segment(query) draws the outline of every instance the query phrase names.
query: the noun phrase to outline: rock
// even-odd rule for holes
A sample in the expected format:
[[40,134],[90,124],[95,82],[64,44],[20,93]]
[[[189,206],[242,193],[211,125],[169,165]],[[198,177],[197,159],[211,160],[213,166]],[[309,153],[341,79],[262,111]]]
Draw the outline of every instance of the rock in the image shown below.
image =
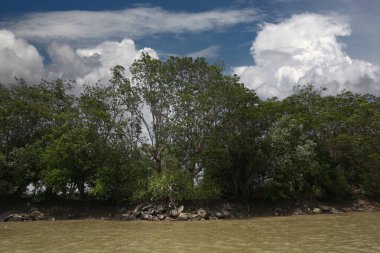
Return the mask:
[[136,218],[133,214],[127,213],[125,213],[121,215],[121,219],[124,220],[130,221],[131,220],[135,220]]
[[172,209],[174,210],[170,210],[169,215],[171,217],[172,217],[176,218],[179,214],[177,209]]
[[318,214],[322,213],[322,210],[319,208],[314,208],[313,211],[314,214]]
[[304,213],[300,208],[296,208],[293,213],[293,215],[303,215]]
[[222,209],[225,210],[229,211],[232,210],[232,205],[231,207],[230,203],[226,202],[225,204],[224,202]]
[[189,219],[189,214],[187,213],[183,213],[183,212],[179,214],[177,218],[177,220],[181,221],[185,221]]
[[169,215],[174,218],[175,218],[180,215],[183,211],[184,210],[184,206],[182,204],[180,207],[176,209],[170,210]]
[[156,206],[156,212],[159,213],[164,213],[165,212],[165,208],[164,205],[160,205],[162,204]]
[[332,207],[327,206],[323,206],[323,205],[319,207],[324,213],[330,212],[330,211]]
[[157,217],[152,215],[148,215],[148,216],[147,220],[152,221],[158,220],[158,218]]
[[350,212],[351,210],[351,208],[342,208],[342,211],[345,212]]
[[12,221],[20,221],[22,217],[21,215],[17,214],[11,214],[7,216],[3,219],[3,222]]
[[190,214],[190,219],[194,221],[198,221],[202,218],[197,214]]
[[222,213],[224,218],[228,218],[232,216],[231,212],[227,210],[222,210]]
[[33,220],[40,220],[45,219],[45,215],[40,211],[37,210],[33,211],[30,215]]
[[159,220],[164,220],[166,217],[166,215],[164,214],[160,214],[157,216]]
[[307,207],[303,209],[303,212],[307,214],[311,214],[314,212],[308,207]]
[[156,211],[155,210],[154,208],[149,208],[147,212],[149,215],[154,215]]
[[333,214],[337,214],[341,212],[334,208],[331,208],[329,212]]
[[140,218],[144,220],[145,220],[149,219],[150,215],[148,213],[142,212],[141,213]]
[[182,204],[177,210],[179,214],[183,212],[184,208],[184,207]]
[[199,216],[200,217],[204,219],[207,219],[209,215],[209,214],[205,209],[201,208],[199,209],[198,209],[197,213]]
[[150,204],[143,206],[141,209],[141,211],[148,211],[152,206],[153,205],[148,205]]
[[223,213],[221,212],[216,212],[215,215],[218,219],[223,219],[224,217]]
[[136,214],[140,212],[143,205],[139,204],[141,205],[136,206],[136,207],[133,212]]

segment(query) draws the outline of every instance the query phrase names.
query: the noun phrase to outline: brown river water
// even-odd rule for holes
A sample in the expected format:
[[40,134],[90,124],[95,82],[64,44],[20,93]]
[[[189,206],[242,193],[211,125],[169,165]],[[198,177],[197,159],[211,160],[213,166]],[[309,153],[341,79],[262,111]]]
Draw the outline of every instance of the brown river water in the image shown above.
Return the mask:
[[49,253],[62,252],[92,252],[199,252],[373,252],[380,253],[380,212],[361,212],[330,215],[320,215],[277,217],[257,218],[237,220],[186,222],[103,221],[99,220],[18,222],[0,223],[0,253],[17,252],[45,252]]

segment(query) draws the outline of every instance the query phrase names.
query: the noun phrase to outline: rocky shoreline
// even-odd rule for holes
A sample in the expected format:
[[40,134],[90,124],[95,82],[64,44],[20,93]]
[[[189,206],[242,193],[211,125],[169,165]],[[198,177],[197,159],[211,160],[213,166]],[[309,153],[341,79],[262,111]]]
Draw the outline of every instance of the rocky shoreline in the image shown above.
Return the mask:
[[6,222],[33,221],[79,220],[86,219],[114,220],[127,221],[137,220],[154,221],[202,221],[211,220],[234,219],[263,216],[278,216],[301,215],[328,214],[336,214],[345,212],[364,211],[380,211],[380,203],[375,201],[370,201],[361,199],[357,199],[349,203],[341,204],[330,204],[306,201],[302,202],[289,202],[268,204],[262,203],[257,204],[253,203],[231,202],[225,201],[208,205],[196,204],[182,204],[177,206],[173,206],[163,203],[141,204],[134,207],[123,207],[115,208],[93,207],[81,208],[73,206],[34,206],[27,202],[21,209],[13,208],[10,210],[2,210],[0,214],[0,221]]

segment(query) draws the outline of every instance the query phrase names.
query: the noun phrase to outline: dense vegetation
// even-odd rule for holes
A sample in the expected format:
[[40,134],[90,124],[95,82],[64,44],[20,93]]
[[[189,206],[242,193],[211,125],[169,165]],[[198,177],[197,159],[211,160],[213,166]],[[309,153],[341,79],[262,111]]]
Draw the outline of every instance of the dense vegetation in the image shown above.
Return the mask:
[[196,199],[220,197],[231,198],[267,198],[276,199],[306,197],[344,197],[352,195],[380,196],[380,98],[370,95],[360,95],[345,91],[336,96],[323,96],[323,90],[318,90],[311,86],[295,87],[293,95],[283,100],[274,99],[262,100],[253,91],[244,87],[236,76],[223,75],[221,66],[208,64],[204,59],[179,58],[173,57],[164,62],[145,55],[131,66],[132,79],[125,78],[125,70],[120,65],[112,69],[113,77],[108,83],[91,84],[84,87],[80,95],[75,96],[75,83],[61,80],[46,82],[31,86],[20,80],[12,86],[0,86],[0,197],[19,197],[24,194],[28,185],[33,185],[32,190],[35,197],[47,199],[56,197],[105,199],[114,201],[169,200]]

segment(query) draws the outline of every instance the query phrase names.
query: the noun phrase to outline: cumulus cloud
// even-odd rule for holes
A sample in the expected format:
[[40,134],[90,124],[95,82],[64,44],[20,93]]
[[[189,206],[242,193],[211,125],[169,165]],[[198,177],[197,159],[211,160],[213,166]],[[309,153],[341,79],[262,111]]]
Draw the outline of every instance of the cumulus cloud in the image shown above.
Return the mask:
[[344,89],[359,93],[367,93],[380,94],[380,67],[361,60],[351,58],[344,50],[344,45],[336,39],[340,36],[347,36],[351,34],[350,26],[342,18],[315,14],[300,14],[292,17],[278,24],[264,24],[250,50],[256,65],[252,66],[242,66],[234,68],[234,73],[240,76],[243,83],[250,88],[255,89],[260,97],[270,97],[275,96],[283,98],[291,94],[293,86],[297,84],[304,85],[310,83],[318,87],[325,87],[331,95],[340,92]]
[[140,7],[115,11],[62,11],[27,14],[17,21],[6,25],[8,29],[14,31],[17,35],[25,38],[34,39],[45,40],[61,38],[61,39],[74,40],[94,38],[98,39],[101,38],[105,39],[110,37],[123,38],[127,37],[134,38],[161,33],[173,33],[198,32],[219,29],[238,24],[245,23],[249,23],[258,19],[258,15],[256,9],[217,10],[195,13],[181,12],[170,12],[158,7]]
[[25,78],[32,82],[38,81],[44,74],[43,59],[38,52],[35,47],[24,40],[16,37],[13,33],[7,30],[0,30],[0,82],[3,84],[8,84],[13,82],[15,77]]
[[50,67],[49,76],[52,78],[57,77],[76,80],[79,84],[90,83],[95,83],[99,81],[108,81],[111,77],[111,68],[117,65],[121,65],[127,70],[127,74],[129,74],[128,70],[132,63],[141,56],[143,52],[150,54],[154,58],[158,58],[157,52],[150,48],[145,48],[138,50],[136,48],[133,40],[129,39],[125,39],[120,42],[110,41],[106,41],[92,48],[80,48],[75,50],[67,45],[54,43],[49,46],[48,54],[54,62]]
[[2,60],[0,63],[0,82],[4,84],[11,83],[16,76],[24,79],[28,82],[37,82],[43,79],[55,79],[57,78],[75,80],[80,84],[89,83],[95,83],[99,81],[107,81],[112,78],[110,69],[116,65],[122,65],[127,71],[126,75],[129,75],[129,68],[136,59],[140,58],[143,52],[148,54],[155,58],[159,58],[154,49],[149,48],[137,49],[132,39],[125,39],[120,42],[114,41],[106,41],[94,47],[88,48],[79,48],[75,49],[69,45],[53,42],[48,46],[47,51],[51,62],[44,66],[43,59],[34,46],[28,43],[27,41],[17,37],[12,32],[5,30],[0,30],[0,57]]

